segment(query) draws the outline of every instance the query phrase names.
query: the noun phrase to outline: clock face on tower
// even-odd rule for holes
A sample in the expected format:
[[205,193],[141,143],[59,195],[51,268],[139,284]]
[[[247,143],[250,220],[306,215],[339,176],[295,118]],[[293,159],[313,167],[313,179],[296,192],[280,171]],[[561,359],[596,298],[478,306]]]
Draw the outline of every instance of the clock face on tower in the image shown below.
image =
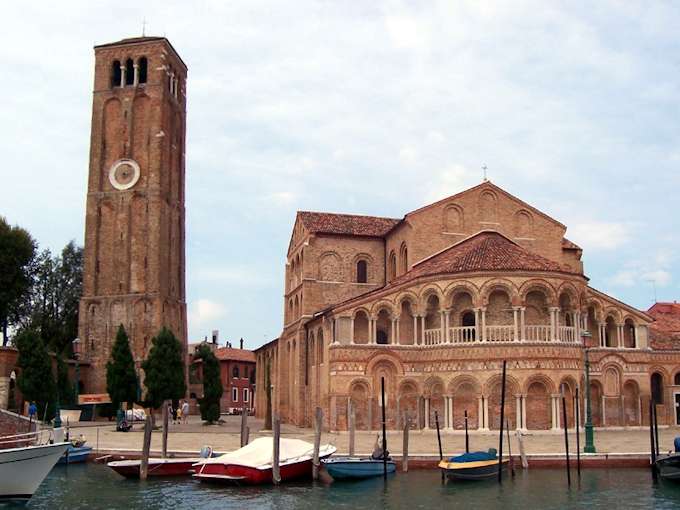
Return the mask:
[[109,179],[112,186],[119,190],[127,190],[133,187],[139,179],[140,175],[140,168],[138,163],[132,159],[126,159],[121,159],[113,163],[109,171]]

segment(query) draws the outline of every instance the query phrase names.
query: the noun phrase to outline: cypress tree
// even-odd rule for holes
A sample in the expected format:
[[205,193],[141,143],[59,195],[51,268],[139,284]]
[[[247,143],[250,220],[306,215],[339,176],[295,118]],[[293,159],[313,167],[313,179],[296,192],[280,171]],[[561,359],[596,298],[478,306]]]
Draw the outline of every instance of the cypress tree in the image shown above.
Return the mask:
[[202,419],[210,424],[219,420],[220,416],[220,400],[223,394],[223,390],[220,373],[220,365],[217,358],[210,348],[205,345],[201,345],[197,351],[195,359],[202,359],[203,385],[203,396],[199,401],[200,410]]
[[26,330],[15,336],[15,343],[19,352],[18,365],[21,370],[17,380],[17,384],[25,399],[36,402],[40,419],[45,415],[45,407],[48,406],[46,415],[48,420],[54,418],[56,391],[51,360],[41,337],[34,330]]
[[146,399],[153,409],[159,409],[164,400],[176,400],[184,398],[186,394],[185,367],[184,357],[181,344],[171,331],[164,327],[152,341],[152,347],[147,358],[141,365],[145,372],[144,384],[147,390]]
[[118,409],[123,402],[127,402],[130,408],[137,398],[138,382],[137,375],[135,371],[133,356],[129,344],[128,336],[122,324],[120,325],[117,332],[116,339],[112,348],[110,359],[106,367],[106,371],[107,391],[111,399],[114,411]]

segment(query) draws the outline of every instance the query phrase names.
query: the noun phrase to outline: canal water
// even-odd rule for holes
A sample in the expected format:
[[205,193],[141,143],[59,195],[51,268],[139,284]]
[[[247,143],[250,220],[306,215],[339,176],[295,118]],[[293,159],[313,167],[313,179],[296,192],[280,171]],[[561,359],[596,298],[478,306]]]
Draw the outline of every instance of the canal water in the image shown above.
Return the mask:
[[381,478],[351,483],[346,482],[327,485],[312,482],[287,484],[281,486],[241,487],[206,485],[190,479],[168,479],[143,482],[123,479],[102,464],[56,466],[27,505],[29,509],[182,509],[237,509],[241,510],[296,509],[322,510],[327,509],[432,509],[447,508],[521,510],[586,508],[593,509],[680,509],[680,484],[665,482],[653,485],[649,471],[641,469],[598,469],[584,470],[579,483],[574,470],[571,489],[567,487],[564,470],[532,470],[518,473],[514,479],[507,478],[501,486],[496,481],[453,483],[443,485],[438,471],[415,471],[390,477],[386,486]]

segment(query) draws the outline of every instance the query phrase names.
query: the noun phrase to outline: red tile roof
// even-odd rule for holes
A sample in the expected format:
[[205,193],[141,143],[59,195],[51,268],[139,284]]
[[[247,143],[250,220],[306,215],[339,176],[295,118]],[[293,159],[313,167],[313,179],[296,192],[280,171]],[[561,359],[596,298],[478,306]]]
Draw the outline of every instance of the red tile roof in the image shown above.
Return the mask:
[[650,326],[650,343],[653,349],[680,349],[680,303],[656,303],[646,312],[656,320]]
[[312,212],[308,211],[299,211],[298,216],[307,230],[313,233],[347,235],[373,237],[381,237],[387,234],[401,220],[392,218],[344,214]]
[[224,348],[219,348],[214,352],[217,358],[222,361],[234,361],[251,362],[255,363],[256,361],[255,355],[253,351],[242,349],[223,347]]
[[483,231],[415,265],[412,270],[395,280],[394,284],[414,279],[418,277],[438,274],[485,271],[529,271],[566,272],[568,271],[557,263],[525,249],[497,232]]

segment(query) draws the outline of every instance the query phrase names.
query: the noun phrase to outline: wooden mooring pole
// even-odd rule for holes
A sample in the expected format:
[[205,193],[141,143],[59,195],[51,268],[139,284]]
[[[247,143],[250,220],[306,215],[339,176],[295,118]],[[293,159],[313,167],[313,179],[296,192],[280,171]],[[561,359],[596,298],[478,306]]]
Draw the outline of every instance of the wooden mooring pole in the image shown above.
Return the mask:
[[385,384],[384,377],[381,377],[381,382],[382,424],[382,433],[383,467],[383,475],[385,482],[387,479],[387,450],[386,427],[386,411],[385,388]]
[[[435,421],[437,436],[438,446],[440,461],[440,463],[443,459],[443,452],[439,425],[438,414],[437,410],[435,410]],[[443,483],[445,480],[445,471],[441,468],[441,477]]]
[[272,474],[272,480],[274,484],[279,484],[281,480],[280,475],[280,468],[279,464],[280,456],[280,420],[279,416],[275,414],[273,420],[272,424],[273,432],[273,451]]
[[514,461],[512,455],[510,436],[509,423],[508,419],[506,417],[506,430],[508,446],[509,464],[511,470],[511,474],[514,479],[515,474],[514,463]]
[[351,457],[355,455],[355,411],[353,403],[351,399],[349,400],[348,409],[349,412],[348,417],[348,421],[349,435],[348,439],[349,443],[348,447],[349,451],[349,456]]
[[579,388],[577,387],[575,391],[575,418],[576,440],[577,470],[577,474],[580,480],[581,472],[580,447],[580,416],[579,393]]
[[169,423],[169,405],[171,405],[171,401],[167,400],[163,401],[162,416],[162,458],[166,458],[167,456],[168,431]]
[[468,415],[467,408],[464,412],[465,433],[465,452],[469,454],[469,443],[468,422]]
[[566,464],[566,469],[568,485],[571,486],[570,464],[569,453],[568,430],[567,416],[566,407],[566,399],[563,393],[562,396],[562,413],[563,419],[565,448]]
[[650,465],[653,479],[656,483],[657,480],[656,461],[656,449],[655,445],[654,424],[654,413],[653,409],[654,405],[653,398],[649,402],[649,424],[650,446]]
[[498,482],[502,484],[502,468],[503,446],[503,438],[504,416],[506,385],[506,368],[507,362],[503,359],[502,372],[501,397],[500,412],[499,437],[498,466]]
[[152,431],[152,419],[151,415],[152,409],[148,409],[147,411],[144,428],[142,455],[140,466],[140,472],[139,474],[140,480],[146,480],[148,473],[148,465],[150,450]]
[[656,404],[654,405],[653,406],[654,426],[655,444],[655,451],[656,457],[658,460],[660,453],[659,435],[658,428],[658,421],[657,408]]
[[316,407],[315,416],[314,428],[315,432],[314,447],[313,456],[313,479],[317,480],[319,476],[319,470],[320,466],[319,459],[319,453],[322,429],[323,412],[321,407]]
[[248,408],[246,403],[244,403],[241,412],[241,416],[240,439],[240,447],[247,445],[247,428],[248,412]]
[[409,417],[407,412],[405,412],[404,415],[403,441],[402,456],[402,472],[408,472],[408,458],[409,436],[409,430],[410,426]]

